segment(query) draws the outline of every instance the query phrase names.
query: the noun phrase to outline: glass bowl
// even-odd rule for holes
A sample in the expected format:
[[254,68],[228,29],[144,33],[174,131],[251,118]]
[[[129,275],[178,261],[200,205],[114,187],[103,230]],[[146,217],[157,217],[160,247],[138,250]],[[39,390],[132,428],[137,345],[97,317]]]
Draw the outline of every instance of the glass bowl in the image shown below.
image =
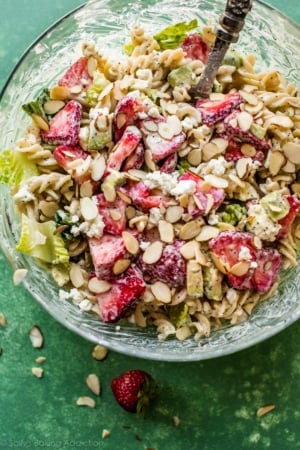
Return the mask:
[[[158,340],[156,330],[137,328],[129,324],[116,325],[104,323],[65,300],[59,298],[57,287],[48,274],[31,258],[17,252],[15,248],[20,233],[19,219],[15,212],[8,189],[1,185],[0,206],[0,236],[2,249],[13,269],[25,268],[29,271],[23,283],[32,296],[59,322],[76,333],[95,343],[100,343],[115,351],[134,356],[156,360],[179,361],[202,360],[229,354],[256,344],[284,329],[300,317],[300,292],[297,285],[300,274],[300,265],[283,273],[278,294],[258,305],[250,317],[244,322],[213,331],[209,337],[196,341],[192,338],[181,342],[174,339]],[[42,87],[50,85],[79,56],[82,40],[92,40],[109,54],[119,52],[123,44],[129,36],[129,29],[137,23],[153,34],[169,24],[197,17],[201,25],[210,20],[216,22],[225,5],[225,0],[136,0],[133,4],[123,0],[94,0],[79,8],[60,20],[42,35],[25,53],[10,76],[1,95],[0,129],[1,133],[0,149],[10,148],[23,133],[29,122],[21,108],[21,104],[28,102],[38,94]],[[237,46],[245,53],[255,53],[259,70],[279,69],[290,81],[299,82],[300,40],[300,29],[277,11],[257,0],[254,4]]]

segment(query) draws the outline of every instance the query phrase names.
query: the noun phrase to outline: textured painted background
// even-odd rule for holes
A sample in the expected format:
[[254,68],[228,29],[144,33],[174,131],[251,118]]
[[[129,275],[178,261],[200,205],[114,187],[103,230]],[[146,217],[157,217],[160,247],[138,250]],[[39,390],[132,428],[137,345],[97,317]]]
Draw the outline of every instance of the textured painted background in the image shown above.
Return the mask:
[[[93,345],[64,328],[50,317],[22,288],[13,286],[11,272],[0,253],[0,311],[7,317],[8,327],[0,329],[0,346],[4,349],[0,361],[0,448],[30,449],[41,448],[72,449],[90,449],[94,448],[130,450],[151,448],[157,450],[209,450],[264,449],[292,450],[300,447],[300,326],[299,322],[270,340],[237,354],[210,361],[194,363],[161,363],[137,359],[110,352],[105,361],[97,362],[91,356]],[[47,27],[65,13],[81,4],[82,0],[1,0],[0,31],[0,87],[27,46]],[[110,379],[123,371],[132,368],[140,368],[151,372],[160,385],[160,394],[147,418],[143,420],[120,409],[113,399],[109,386]],[[95,373],[100,377],[102,385],[102,396],[96,399],[96,409],[76,407],[76,399],[82,395],[90,395],[84,380],[89,373]],[[268,1],[300,24],[300,11],[299,0]],[[45,347],[41,350],[32,349],[27,333],[33,324],[38,324],[45,334]],[[36,365],[35,358],[42,355],[48,359],[43,366],[45,373],[43,380],[31,376],[31,368]],[[256,418],[256,409],[267,403],[275,403],[276,409],[262,418]],[[112,432],[108,439],[101,438],[103,428]],[[180,425],[175,427],[172,419],[175,414],[180,417]]]

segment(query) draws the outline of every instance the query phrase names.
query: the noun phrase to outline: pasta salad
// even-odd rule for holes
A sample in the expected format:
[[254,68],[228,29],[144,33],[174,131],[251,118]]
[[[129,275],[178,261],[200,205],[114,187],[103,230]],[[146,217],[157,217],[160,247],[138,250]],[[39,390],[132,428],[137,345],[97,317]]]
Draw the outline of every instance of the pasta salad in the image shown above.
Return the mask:
[[47,86],[36,99],[22,107],[33,122],[13,150],[4,150],[0,156],[0,181],[10,185],[14,203],[21,217],[21,235],[16,249],[35,258],[47,267],[58,285],[61,299],[69,299],[83,311],[99,315],[102,321],[112,323],[126,320],[140,327],[155,326],[160,340],[174,335],[179,340],[208,336],[213,328],[246,320],[258,302],[277,292],[281,269],[297,264],[297,243],[300,233],[298,214],[300,207],[300,100],[296,86],[276,71],[256,72],[254,54],[242,55],[234,50],[229,50],[218,71],[210,98],[193,100],[189,91],[201,76],[215,38],[211,26],[205,26],[199,33],[197,20],[170,26],[153,36],[137,25],[131,31],[131,41],[124,45],[125,59],[111,60],[90,42],[82,44],[82,54],[52,86]]

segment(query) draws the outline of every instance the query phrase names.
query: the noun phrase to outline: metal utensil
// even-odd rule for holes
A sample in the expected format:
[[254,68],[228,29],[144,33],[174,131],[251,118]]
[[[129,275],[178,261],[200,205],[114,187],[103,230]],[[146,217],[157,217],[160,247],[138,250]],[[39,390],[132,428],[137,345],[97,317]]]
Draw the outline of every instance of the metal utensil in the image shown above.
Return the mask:
[[227,0],[225,11],[220,17],[216,33],[215,43],[209,56],[207,64],[197,84],[191,88],[189,92],[192,98],[208,98],[212,90],[213,84],[218,70],[231,43],[238,42],[239,33],[243,27],[246,16],[252,7],[252,0]]

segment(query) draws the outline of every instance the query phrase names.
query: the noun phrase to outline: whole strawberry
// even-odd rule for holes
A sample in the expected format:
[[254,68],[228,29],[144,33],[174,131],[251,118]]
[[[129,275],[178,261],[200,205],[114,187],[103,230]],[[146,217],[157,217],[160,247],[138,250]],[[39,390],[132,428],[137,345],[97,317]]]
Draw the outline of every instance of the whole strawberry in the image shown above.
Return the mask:
[[130,412],[135,413],[135,412],[143,414],[149,402],[155,395],[155,383],[151,375],[144,371],[136,369],[137,370],[130,370],[125,372],[111,381],[111,389],[117,401],[121,407]]

